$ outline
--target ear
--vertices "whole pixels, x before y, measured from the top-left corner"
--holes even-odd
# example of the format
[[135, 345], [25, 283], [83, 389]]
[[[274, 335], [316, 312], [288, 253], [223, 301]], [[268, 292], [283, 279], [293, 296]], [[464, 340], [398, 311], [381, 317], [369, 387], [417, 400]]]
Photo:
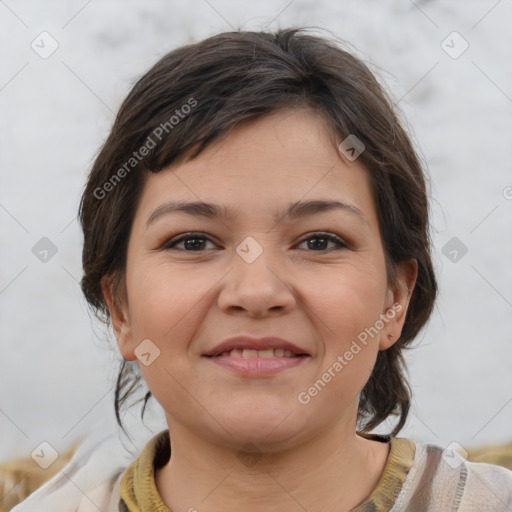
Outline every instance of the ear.
[[119, 350], [124, 359], [129, 360], [135, 360], [134, 349], [132, 341], [132, 333], [126, 298], [120, 297], [115, 293], [112, 276], [108, 275], [101, 278], [101, 286], [104, 298], [110, 313], [114, 333], [116, 337]]
[[385, 350], [391, 347], [400, 337], [405, 320], [407, 311], [418, 274], [418, 265], [416, 259], [411, 259], [397, 264], [397, 286], [388, 288], [388, 295], [385, 304], [385, 319], [385, 325], [380, 334], [379, 349]]

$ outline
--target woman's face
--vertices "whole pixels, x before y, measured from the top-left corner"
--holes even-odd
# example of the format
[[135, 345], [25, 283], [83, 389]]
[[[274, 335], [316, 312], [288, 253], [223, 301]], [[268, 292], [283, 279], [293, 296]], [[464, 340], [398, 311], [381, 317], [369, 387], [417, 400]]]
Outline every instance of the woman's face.
[[[328, 133], [328, 125], [316, 112], [305, 110], [277, 112], [239, 126], [223, 140], [211, 145], [193, 161], [174, 165], [147, 178], [133, 223], [128, 249], [126, 273], [127, 301], [120, 310], [113, 305], [108, 287], [104, 288], [120, 350], [126, 359], [137, 360], [147, 385], [165, 411], [172, 437], [175, 429], [184, 428], [187, 432], [221, 445], [236, 446], [249, 442], [282, 448], [336, 426], [354, 430], [359, 394], [370, 376], [379, 349], [386, 349], [399, 337], [416, 274], [415, 261], [398, 269], [403, 289], [389, 288], [377, 217], [367, 170], [359, 161], [342, 160]], [[216, 358], [205, 355], [233, 336], [278, 337], [288, 341], [307, 356], [286, 357], [276, 344], [273, 353], [260, 344], [261, 352], [232, 352]], [[211, 215], [213, 208], [199, 205], [182, 212], [168, 206], [173, 203], [208, 203], [227, 217]], [[336, 202], [348, 206], [315, 208], [315, 202]]]

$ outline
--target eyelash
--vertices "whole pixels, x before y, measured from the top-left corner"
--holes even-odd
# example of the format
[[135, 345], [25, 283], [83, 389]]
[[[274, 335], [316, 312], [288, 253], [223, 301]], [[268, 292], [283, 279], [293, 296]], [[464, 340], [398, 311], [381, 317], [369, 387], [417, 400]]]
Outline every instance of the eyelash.
[[[340, 238], [332, 234], [321, 232], [313, 232], [299, 242], [301, 244], [306, 241], [317, 238], [321, 238], [338, 244], [338, 248], [333, 250], [350, 249], [349, 245]], [[178, 238], [174, 240], [172, 239], [167, 241], [162, 247], [162, 249], [170, 250], [175, 248], [176, 245], [188, 239], [202, 239], [212, 241], [202, 233], [198, 232], [190, 232], [182, 235]], [[315, 252], [329, 252], [334, 249], [327, 249], [325, 250], [312, 251]], [[184, 249], [176, 249], [177, 250], [181, 250], [185, 252], [205, 252], [203, 251], [187, 251]]]

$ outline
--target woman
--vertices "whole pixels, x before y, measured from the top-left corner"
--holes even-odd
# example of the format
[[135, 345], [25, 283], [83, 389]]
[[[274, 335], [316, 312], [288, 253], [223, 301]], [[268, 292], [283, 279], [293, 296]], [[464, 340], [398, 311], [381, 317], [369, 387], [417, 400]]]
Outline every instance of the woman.
[[[401, 354], [428, 321], [438, 291], [430, 253], [428, 201], [423, 170], [387, 95], [361, 61], [332, 42], [295, 28], [275, 32], [227, 32], [168, 53], [137, 82], [121, 107], [110, 134], [92, 168], [79, 210], [84, 236], [82, 289], [90, 305], [106, 322], [111, 321], [122, 359], [116, 394], [116, 418], [141, 376], [149, 388], [144, 404], [152, 395], [164, 409], [168, 429], [153, 438], [130, 466], [118, 472], [93, 501], [103, 510], [140, 511], [359, 511], [509, 510], [512, 505], [512, 472], [496, 465], [469, 463], [455, 452], [397, 436], [407, 419], [411, 398]], [[388, 436], [369, 433], [392, 415], [398, 420]]]

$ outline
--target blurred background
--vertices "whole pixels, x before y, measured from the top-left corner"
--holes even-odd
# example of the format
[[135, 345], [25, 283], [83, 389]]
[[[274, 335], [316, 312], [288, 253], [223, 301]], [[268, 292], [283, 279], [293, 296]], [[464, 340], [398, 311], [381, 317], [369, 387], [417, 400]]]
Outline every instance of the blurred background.
[[[0, 0], [0, 356], [0, 461], [27, 456], [47, 442], [60, 454], [85, 435], [116, 430], [113, 397], [118, 358], [113, 336], [92, 317], [80, 292], [82, 235], [76, 216], [80, 197], [90, 167], [113, 122], [115, 113], [136, 79], [169, 50], [223, 31], [301, 26], [323, 27], [351, 43], [392, 95], [403, 115], [430, 177], [434, 260], [441, 288], [435, 313], [407, 356], [414, 400], [409, 420], [401, 435], [445, 446], [455, 441], [465, 448], [512, 441], [512, 166], [509, 153], [512, 137], [512, 0], [470, 0], [462, 2], [391, 0], [261, 0], [257, 2], [226, 0], [66, 1]], [[126, 417], [137, 447], [166, 426], [157, 406], [149, 408], [146, 427], [141, 426], [138, 405]]]

